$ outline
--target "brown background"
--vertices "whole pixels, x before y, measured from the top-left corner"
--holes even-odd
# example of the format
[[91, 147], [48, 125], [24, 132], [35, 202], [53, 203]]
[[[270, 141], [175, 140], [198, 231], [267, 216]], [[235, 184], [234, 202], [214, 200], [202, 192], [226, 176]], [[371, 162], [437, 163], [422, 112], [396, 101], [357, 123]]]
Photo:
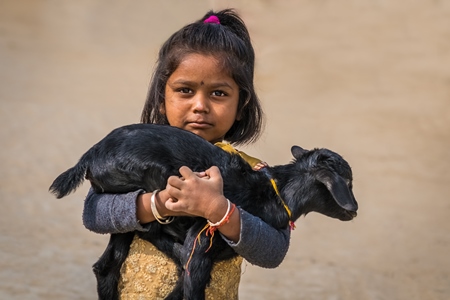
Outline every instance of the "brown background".
[[285, 163], [291, 159], [289, 149], [294, 143], [306, 148], [325, 147], [338, 151], [351, 163], [354, 171], [354, 191], [360, 205], [360, 214], [354, 221], [345, 223], [313, 213], [297, 222], [288, 256], [278, 269], [266, 270], [245, 263], [240, 293], [242, 299], [450, 299], [450, 175], [450, 1], [303, 0], [299, 1], [217, 1], [1, 0], [0, 5], [0, 204], [0, 299], [95, 299], [95, 282], [91, 267], [106, 245], [107, 237], [89, 232], [81, 224], [81, 213], [87, 184], [71, 196], [57, 201], [46, 190], [57, 175], [75, 163], [81, 154], [115, 127], [138, 122], [157, 51], [167, 37], [182, 26], [201, 17], [210, 8], [237, 7], [249, 27], [257, 54], [256, 85], [267, 115], [266, 133], [257, 144], [244, 150], [273, 164]]

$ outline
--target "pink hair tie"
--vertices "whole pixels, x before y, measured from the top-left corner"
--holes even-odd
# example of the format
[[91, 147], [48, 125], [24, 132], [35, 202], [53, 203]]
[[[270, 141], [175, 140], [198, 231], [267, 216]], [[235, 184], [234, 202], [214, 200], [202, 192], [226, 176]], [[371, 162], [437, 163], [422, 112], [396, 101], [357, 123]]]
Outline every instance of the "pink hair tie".
[[219, 18], [217, 16], [213, 15], [211, 15], [211, 16], [204, 20], [203, 23], [209, 23], [220, 24]]

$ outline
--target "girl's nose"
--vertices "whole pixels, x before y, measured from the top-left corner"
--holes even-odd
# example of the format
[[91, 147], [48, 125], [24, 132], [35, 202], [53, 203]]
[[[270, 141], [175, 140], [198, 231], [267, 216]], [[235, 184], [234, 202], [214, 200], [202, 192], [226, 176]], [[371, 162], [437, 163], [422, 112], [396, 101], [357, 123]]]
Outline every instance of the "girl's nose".
[[209, 111], [209, 97], [203, 93], [197, 93], [193, 99], [193, 109], [195, 113], [208, 113]]

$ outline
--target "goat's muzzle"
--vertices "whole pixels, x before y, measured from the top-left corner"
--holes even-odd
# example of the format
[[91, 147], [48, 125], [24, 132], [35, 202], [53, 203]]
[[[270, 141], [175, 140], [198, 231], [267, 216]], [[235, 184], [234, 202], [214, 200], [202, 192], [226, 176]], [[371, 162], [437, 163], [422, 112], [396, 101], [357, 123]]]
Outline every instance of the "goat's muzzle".
[[352, 220], [354, 218], [357, 216], [357, 212], [355, 211], [346, 211], [346, 212]]

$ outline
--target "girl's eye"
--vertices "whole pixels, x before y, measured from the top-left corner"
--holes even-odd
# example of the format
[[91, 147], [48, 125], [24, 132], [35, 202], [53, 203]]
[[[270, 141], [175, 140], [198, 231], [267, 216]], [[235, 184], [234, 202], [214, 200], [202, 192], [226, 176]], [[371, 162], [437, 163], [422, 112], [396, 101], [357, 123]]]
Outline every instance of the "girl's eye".
[[222, 97], [227, 95], [223, 92], [218, 90], [219, 91], [213, 91], [212, 94], [213, 96]]
[[192, 92], [192, 90], [188, 88], [180, 88], [178, 91], [181, 93], [187, 94]]

